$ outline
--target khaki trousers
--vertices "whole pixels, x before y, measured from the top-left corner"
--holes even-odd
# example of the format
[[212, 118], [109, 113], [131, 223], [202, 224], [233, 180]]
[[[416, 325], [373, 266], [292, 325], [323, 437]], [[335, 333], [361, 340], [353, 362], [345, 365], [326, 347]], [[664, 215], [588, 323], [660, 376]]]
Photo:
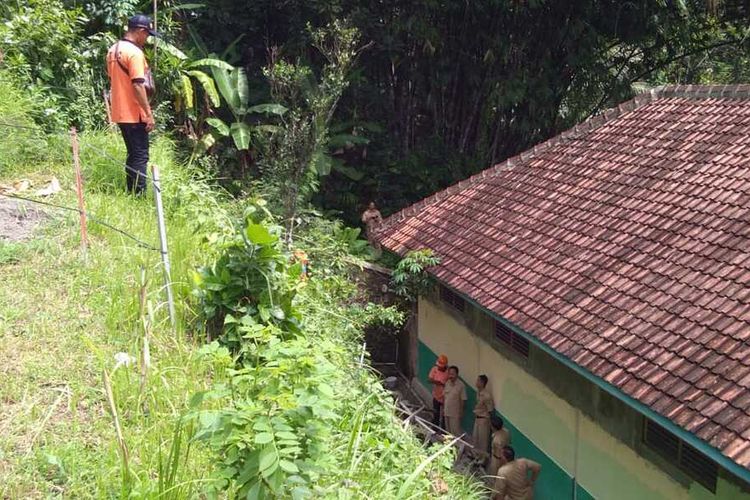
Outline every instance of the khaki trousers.
[[475, 420], [473, 431], [473, 443], [477, 451], [483, 454], [486, 456], [489, 448], [490, 442], [491, 426], [489, 417], [480, 418], [478, 416]]
[[457, 437], [461, 436], [464, 433], [461, 427], [460, 418], [454, 417], [445, 416], [445, 426], [447, 431], [454, 436]]
[[490, 463], [488, 467], [487, 474], [491, 476], [496, 476], [499, 469], [501, 465], [501, 460], [493, 455], [491, 455], [491, 458]]

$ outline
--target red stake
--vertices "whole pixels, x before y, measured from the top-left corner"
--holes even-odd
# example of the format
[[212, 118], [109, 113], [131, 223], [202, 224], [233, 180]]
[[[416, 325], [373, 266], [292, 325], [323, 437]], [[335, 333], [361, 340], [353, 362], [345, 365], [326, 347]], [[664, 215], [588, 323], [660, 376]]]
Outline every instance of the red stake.
[[87, 226], [83, 190], [83, 182], [80, 164], [78, 136], [76, 128], [72, 127], [70, 132], [71, 136], [71, 142], [76, 179], [76, 186], [80, 219], [81, 235], [81, 247], [84, 254], [86, 253], [88, 244], [87, 231]]

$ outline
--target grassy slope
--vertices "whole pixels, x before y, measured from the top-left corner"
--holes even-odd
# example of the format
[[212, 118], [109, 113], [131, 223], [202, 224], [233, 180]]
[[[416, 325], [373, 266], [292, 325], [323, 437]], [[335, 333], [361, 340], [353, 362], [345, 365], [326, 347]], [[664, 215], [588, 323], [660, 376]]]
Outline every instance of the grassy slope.
[[[155, 304], [161, 301], [158, 253], [136, 247], [130, 240], [93, 223], [90, 227], [92, 243], [87, 262], [80, 256], [77, 214], [49, 209], [49, 220], [41, 227], [34, 240], [20, 244], [0, 244], [0, 381], [0, 498], [37, 498], [55, 494], [78, 498], [112, 496], [119, 492], [121, 477], [114, 431], [103, 394], [102, 369], [113, 369], [115, 352], [125, 351], [138, 358], [141, 346], [138, 297], [141, 264], [147, 269], [149, 300]], [[138, 491], [147, 495], [154, 487], [160, 449], [166, 454], [176, 418], [183, 412], [191, 394], [202, 389], [207, 378], [205, 366], [196, 359], [192, 343], [183, 335], [173, 336], [163, 313], [157, 311], [158, 322], [150, 348], [153, 362], [145, 395], [147, 416], [139, 403], [139, 376], [135, 369], [119, 369], [112, 377]], [[84, 167], [87, 174], [87, 207], [90, 212], [154, 245], [158, 241], [152, 200], [135, 200], [116, 191], [121, 172], [103, 152], [121, 157], [118, 135], [99, 134], [83, 138]], [[189, 292], [187, 269], [206, 258], [206, 248], [193, 233], [197, 190], [185, 182], [184, 172], [166, 170], [165, 189], [170, 214], [169, 229], [178, 297]], [[53, 198], [53, 202], [75, 207], [72, 170], [62, 154], [51, 163], [24, 169], [19, 167], [0, 173], [0, 183], [24, 177], [38, 182], [57, 174], [65, 190]], [[184, 475], [193, 480], [203, 479], [206, 462], [194, 454]], [[163, 165], [171, 165], [168, 144], [157, 148], [156, 160]], [[65, 148], [64, 143], [56, 145], [58, 153]]]
[[[48, 209], [48, 217], [30, 242], [0, 245], [0, 428], [0, 499], [65, 497], [70, 498], [113, 498], [122, 496], [123, 470], [102, 380], [102, 371], [113, 371], [115, 353], [126, 352], [138, 359], [143, 343], [139, 312], [140, 268], [146, 268], [148, 299], [155, 306], [162, 302], [159, 254], [136, 246], [133, 242], [95, 223], [90, 223], [91, 246], [86, 261], [80, 256], [77, 213]], [[433, 478], [444, 477], [451, 489], [443, 498], [480, 498], [476, 483], [449, 473], [450, 453], [434, 463], [426, 461], [428, 454], [402, 427], [376, 377], [349, 366], [360, 332], [336, 313], [341, 295], [326, 296], [338, 283], [349, 283], [346, 273], [334, 273], [327, 284], [309, 288], [300, 298], [313, 334], [329, 345], [347, 345], [347, 349], [331, 348], [326, 351], [337, 368], [336, 381], [345, 404], [338, 427], [332, 430], [329, 462], [339, 464], [328, 468], [320, 484], [323, 498], [435, 498]], [[173, 442], [175, 423], [187, 410], [190, 397], [208, 386], [211, 378], [221, 379], [204, 359], [198, 359], [196, 343], [182, 320], [176, 337], [171, 331], [163, 308], [159, 308], [151, 340], [151, 366], [145, 392], [141, 392], [138, 368], [119, 368], [112, 376], [113, 391], [130, 458], [132, 498], [190, 498], [184, 487], [158, 497], [160, 455], [164, 461]], [[227, 204], [173, 161], [169, 142], [160, 139], [152, 152], [155, 162], [163, 167], [163, 185], [179, 317], [191, 320], [194, 314], [186, 307], [191, 270], [212, 260], [214, 250], [204, 238], [227, 220]], [[82, 161], [85, 175], [87, 211], [155, 246], [158, 242], [152, 198], [137, 200], [122, 194], [122, 141], [114, 131], [82, 136]], [[0, 184], [26, 177], [39, 185], [56, 175], [65, 189], [50, 201], [69, 206], [77, 205], [67, 136], [45, 137], [24, 129], [7, 129], [0, 125]], [[183, 445], [176, 483], [198, 487], [208, 480], [214, 460], [200, 443], [194, 443], [187, 458]], [[31, 123], [22, 111], [30, 104], [4, 83], [0, 73], [0, 123]]]

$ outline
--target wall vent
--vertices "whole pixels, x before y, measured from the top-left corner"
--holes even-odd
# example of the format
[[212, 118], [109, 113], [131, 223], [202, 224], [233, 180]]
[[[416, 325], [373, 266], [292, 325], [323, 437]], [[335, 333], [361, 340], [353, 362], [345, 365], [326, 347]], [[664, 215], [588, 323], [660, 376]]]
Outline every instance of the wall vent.
[[677, 466], [686, 474], [712, 492], [715, 493], [718, 473], [718, 465], [693, 447], [683, 441], [663, 427], [648, 419], [644, 420], [643, 442], [656, 451], [671, 463]]
[[525, 358], [529, 357], [530, 343], [526, 338], [517, 334], [509, 328], [499, 321], [495, 321], [495, 339], [506, 345]]
[[449, 305], [456, 310], [460, 312], [465, 312], [465, 302], [462, 297], [445, 286], [440, 286], [440, 294], [441, 300], [445, 303]]

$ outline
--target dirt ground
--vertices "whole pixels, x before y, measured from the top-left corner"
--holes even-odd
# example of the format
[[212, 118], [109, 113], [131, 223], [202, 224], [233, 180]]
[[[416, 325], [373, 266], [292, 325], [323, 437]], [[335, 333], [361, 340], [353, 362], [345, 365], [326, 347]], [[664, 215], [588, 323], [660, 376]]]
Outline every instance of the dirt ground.
[[30, 238], [35, 228], [45, 216], [44, 212], [28, 203], [8, 198], [0, 195], [0, 241], [11, 242], [18, 241], [22, 241]]

